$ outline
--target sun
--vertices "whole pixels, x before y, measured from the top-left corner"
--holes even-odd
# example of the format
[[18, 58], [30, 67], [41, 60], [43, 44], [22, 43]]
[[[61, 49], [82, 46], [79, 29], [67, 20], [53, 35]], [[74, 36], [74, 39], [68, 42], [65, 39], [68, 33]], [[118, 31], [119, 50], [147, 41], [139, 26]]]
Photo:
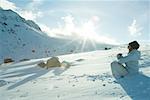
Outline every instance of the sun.
[[81, 44], [82, 44], [81, 51], [85, 51], [83, 50], [85, 49], [87, 44], [90, 43], [92, 45], [93, 49], [97, 50], [95, 49], [97, 49], [96, 45], [96, 41], [97, 41], [99, 36], [97, 35], [93, 27], [92, 28], [90, 24], [85, 25], [84, 27], [80, 28], [80, 31], [79, 29], [77, 36], [78, 34]]
[[[96, 32], [95, 23], [94, 21], [96, 20], [95, 18], [93, 20], [91, 20], [83, 24], [82, 26], [80, 27], [80, 29], [78, 30], [78, 35], [84, 39], [93, 40], [97, 39], [98, 36]], [[95, 20], [93, 21], [93, 20]]]

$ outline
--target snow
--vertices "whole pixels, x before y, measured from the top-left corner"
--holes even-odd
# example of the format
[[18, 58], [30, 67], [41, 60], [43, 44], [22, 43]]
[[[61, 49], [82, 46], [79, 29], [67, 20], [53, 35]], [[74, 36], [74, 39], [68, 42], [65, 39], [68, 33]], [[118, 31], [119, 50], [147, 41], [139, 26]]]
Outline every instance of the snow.
[[90, 52], [58, 56], [61, 62], [66, 61], [72, 65], [68, 68], [56, 67], [54, 68], [46, 69], [38, 67], [37, 64], [42, 61], [46, 61], [48, 58], [37, 59], [33, 59], [29, 61], [19, 62], [4, 64], [0, 65], [0, 96], [1, 100], [149, 100], [150, 98], [150, 45], [145, 45], [140, 48], [142, 55], [140, 62], [140, 74], [136, 75], [128, 76], [119, 79], [115, 79], [112, 75], [110, 67], [110, 63], [116, 59], [116, 54], [121, 52], [126, 55], [127, 49], [123, 46], [109, 50], [99, 50]]

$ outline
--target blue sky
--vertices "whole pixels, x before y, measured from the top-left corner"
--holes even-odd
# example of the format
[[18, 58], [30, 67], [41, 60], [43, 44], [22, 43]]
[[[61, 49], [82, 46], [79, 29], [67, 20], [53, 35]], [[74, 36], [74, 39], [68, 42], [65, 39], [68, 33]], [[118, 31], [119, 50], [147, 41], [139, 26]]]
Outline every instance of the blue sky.
[[60, 34], [63, 35], [69, 35], [74, 36], [78, 35], [82, 38], [83, 37], [91, 38], [97, 40], [101, 42], [104, 41], [107, 43], [127, 43], [134, 40], [143, 41], [150, 41], [150, 1], [146, 0], [141, 1], [139, 0], [120, 0], [122, 1], [114, 0], [109, 0], [105, 1], [101, 0], [2, 0], [0, 4], [2, 7], [7, 9], [9, 8], [14, 10], [27, 19], [29, 19], [33, 20], [38, 24], [39, 24], [43, 31], [47, 33], [51, 36], [56, 36]]

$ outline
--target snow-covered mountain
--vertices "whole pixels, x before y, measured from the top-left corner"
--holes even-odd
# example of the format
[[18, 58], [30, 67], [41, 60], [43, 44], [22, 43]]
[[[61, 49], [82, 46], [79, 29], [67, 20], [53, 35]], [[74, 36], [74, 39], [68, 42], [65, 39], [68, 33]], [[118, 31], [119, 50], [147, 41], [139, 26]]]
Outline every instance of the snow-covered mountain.
[[[98, 43], [94, 44], [98, 47], [94, 48], [92, 43], [89, 41], [83, 44], [84, 41], [82, 40], [76, 40], [72, 41], [72, 39], [68, 39], [54, 38], [48, 36], [40, 30], [43, 30], [34, 22], [30, 20], [26, 20], [20, 16], [15, 12], [11, 10], [3, 10], [1, 7], [0, 9], [0, 63], [4, 61], [2, 60], [6, 58], [11, 58], [17, 61], [24, 59], [47, 57], [48, 56], [53, 56], [62, 54], [78, 52], [89, 51], [97, 49], [103, 49], [106, 47], [113, 47], [110, 45], [102, 44]], [[81, 47], [85, 46], [84, 47], [84, 48]]]
[[116, 48], [109, 50], [103, 50], [84, 53], [74, 54], [59, 56], [61, 62], [65, 60], [71, 64], [70, 68], [66, 69], [59, 67], [47, 69], [41, 68], [36, 65], [42, 60], [46, 61], [48, 58], [39, 59], [22, 62], [17, 63], [5, 64], [0, 65], [0, 96], [1, 100], [150, 100], [150, 45], [145, 45], [142, 47], [140, 49], [142, 56], [140, 60], [140, 74], [131, 76], [129, 75], [123, 78], [119, 79], [115, 79], [112, 75], [110, 65], [112, 61], [116, 60], [116, 54], [120, 53], [126, 54], [127, 47], [122, 47]]

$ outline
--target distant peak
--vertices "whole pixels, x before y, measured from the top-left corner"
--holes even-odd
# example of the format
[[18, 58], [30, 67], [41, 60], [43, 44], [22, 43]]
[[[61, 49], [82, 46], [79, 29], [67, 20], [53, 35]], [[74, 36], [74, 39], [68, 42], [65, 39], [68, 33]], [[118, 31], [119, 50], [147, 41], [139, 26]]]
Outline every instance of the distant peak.
[[10, 20], [14, 20], [15, 23], [15, 21], [18, 22], [18, 21], [22, 22], [35, 29], [41, 31], [41, 29], [34, 21], [30, 20], [26, 20], [22, 17], [16, 12], [10, 9], [8, 9], [6, 10], [1, 7], [0, 8], [0, 16], [3, 16], [4, 18], [4, 16], [8, 18], [8, 19], [11, 18]]

